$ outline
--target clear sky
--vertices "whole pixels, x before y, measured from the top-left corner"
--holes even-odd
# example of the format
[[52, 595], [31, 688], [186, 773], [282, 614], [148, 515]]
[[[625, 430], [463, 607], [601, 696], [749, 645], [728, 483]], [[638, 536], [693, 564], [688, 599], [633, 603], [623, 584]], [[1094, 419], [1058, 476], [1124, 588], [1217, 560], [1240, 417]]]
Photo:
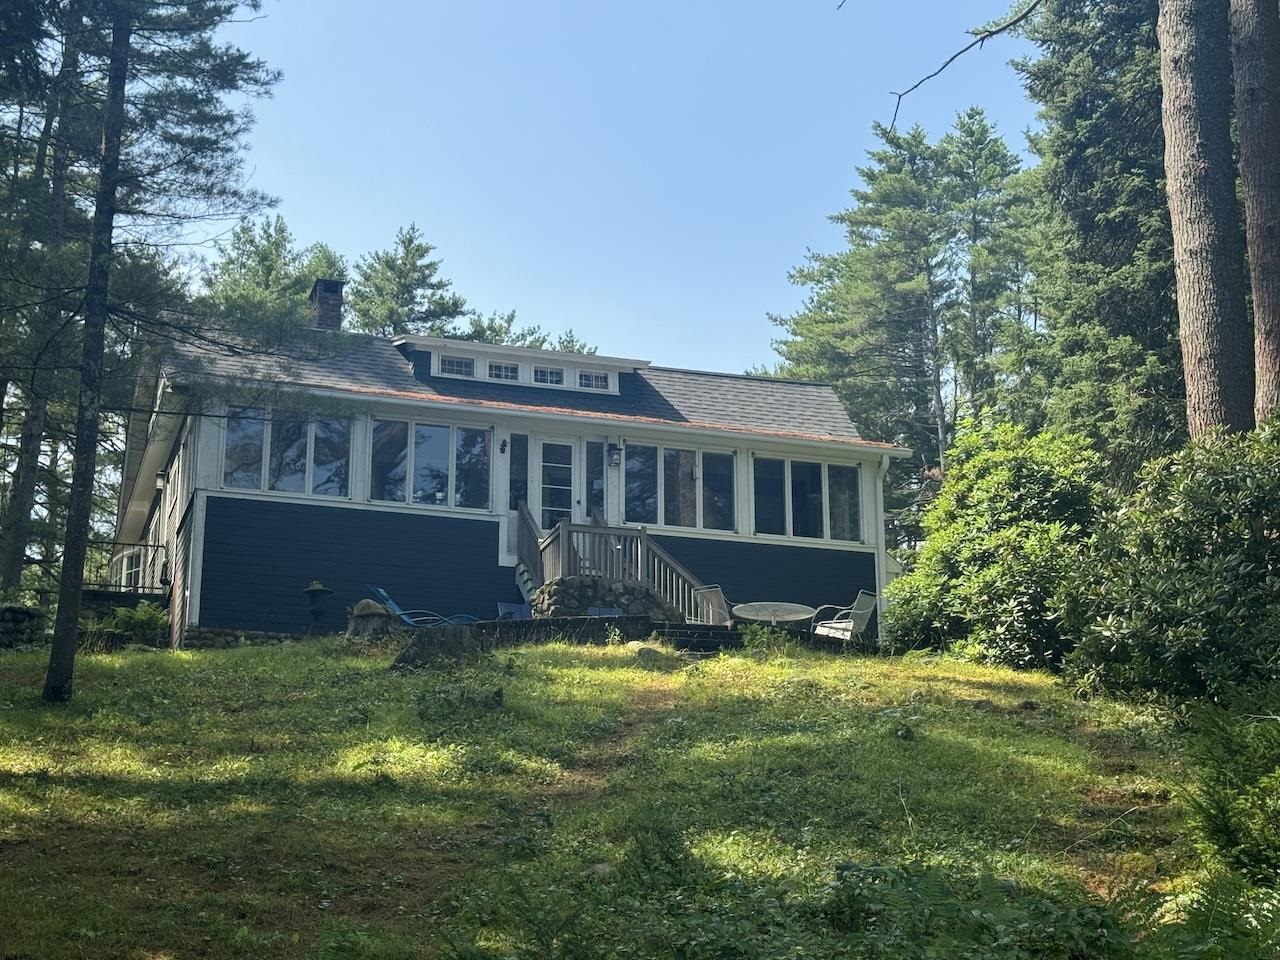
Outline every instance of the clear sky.
[[[301, 244], [321, 239], [349, 258], [390, 244], [397, 228], [413, 220], [422, 228], [457, 290], [481, 311], [516, 309], [521, 322], [557, 331], [569, 327], [607, 354], [643, 358], [664, 365], [735, 371], [777, 360], [770, 343], [779, 333], [766, 315], [794, 311], [804, 294], [785, 279], [808, 249], [835, 250], [841, 237], [825, 217], [844, 206], [871, 141], [871, 123], [890, 119], [895, 91], [925, 75], [968, 40], [965, 30], [1004, 15], [1011, 0], [850, 0], [837, 12], [835, 0], [524, 0], [367, 0], [361, 5], [333, 0], [265, 0], [262, 20], [234, 26], [230, 37], [284, 72], [274, 99], [259, 104], [249, 164], [254, 185], [281, 198], [279, 209]], [[903, 103], [899, 124], [920, 123], [936, 136], [968, 105], [982, 104], [1016, 149], [1035, 115], [1008, 60], [1026, 49], [1018, 40], [1000, 38], [972, 52]]]

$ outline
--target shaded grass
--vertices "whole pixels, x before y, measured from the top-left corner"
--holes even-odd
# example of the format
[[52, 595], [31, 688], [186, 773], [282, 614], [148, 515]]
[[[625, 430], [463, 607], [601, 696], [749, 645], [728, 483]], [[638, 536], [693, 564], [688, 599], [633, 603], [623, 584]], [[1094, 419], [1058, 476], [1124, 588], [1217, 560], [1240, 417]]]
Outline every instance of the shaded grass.
[[[648, 836], [686, 851], [679, 869], [772, 903], [818, 893], [839, 863], [923, 862], [987, 869], [1025, 884], [1107, 893], [1115, 884], [1164, 882], [1185, 864], [1167, 732], [1158, 716], [1114, 703], [1073, 701], [1046, 676], [936, 660], [847, 658], [804, 652], [782, 657], [732, 655], [686, 664], [670, 654], [640, 661], [630, 648], [547, 646], [521, 649], [481, 663], [398, 677], [385, 669], [389, 660], [317, 645], [183, 653], [126, 653], [82, 659], [76, 701], [54, 709], [36, 702], [44, 663], [29, 654], [0, 657], [0, 956], [166, 957], [433, 957], [451, 940], [544, 955], [647, 956], [656, 936], [644, 873], [666, 869], [644, 852]], [[830, 936], [810, 922], [796, 936], [820, 952]], [[594, 953], [573, 954], [571, 930], [590, 930]]]

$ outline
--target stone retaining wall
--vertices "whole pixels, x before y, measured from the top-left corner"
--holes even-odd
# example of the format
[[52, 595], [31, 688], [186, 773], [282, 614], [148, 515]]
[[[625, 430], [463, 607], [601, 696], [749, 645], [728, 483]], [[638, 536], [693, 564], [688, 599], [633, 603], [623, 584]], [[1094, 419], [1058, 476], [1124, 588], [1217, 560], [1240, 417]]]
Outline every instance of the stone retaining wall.
[[43, 625], [47, 615], [38, 608], [15, 605], [0, 606], [0, 648], [8, 648], [36, 643], [43, 639]]
[[622, 581], [596, 576], [574, 576], [552, 579], [538, 589], [531, 602], [534, 618], [588, 617], [590, 608], [618, 608], [624, 616], [641, 616], [657, 622], [684, 623], [683, 615], [647, 584], [636, 581]]
[[308, 638], [297, 634], [236, 630], [191, 626], [186, 629], [182, 644], [182, 649], [220, 649], [245, 646], [267, 646], [285, 643], [299, 642]]

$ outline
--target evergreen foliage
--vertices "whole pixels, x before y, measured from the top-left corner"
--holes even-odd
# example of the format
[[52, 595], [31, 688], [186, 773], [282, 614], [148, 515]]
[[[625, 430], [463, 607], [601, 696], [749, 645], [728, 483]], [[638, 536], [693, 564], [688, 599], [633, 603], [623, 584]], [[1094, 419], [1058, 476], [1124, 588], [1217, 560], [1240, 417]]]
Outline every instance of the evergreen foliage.
[[952, 449], [946, 481], [923, 517], [926, 540], [911, 571], [891, 584], [887, 645], [893, 649], [961, 647], [992, 661], [1018, 667], [1056, 667], [1071, 644], [1060, 617], [1061, 585], [1079, 561], [1081, 542], [1088, 536], [1100, 503], [1099, 461], [1081, 437], [1044, 433], [1029, 437], [1021, 427], [1001, 425], [964, 430]]
[[1192, 715], [1189, 745], [1193, 782], [1190, 797], [1198, 836], [1223, 862], [1261, 885], [1280, 888], [1280, 683], [1235, 691], [1228, 706], [1201, 705]]
[[1280, 580], [1280, 425], [1273, 420], [1249, 435], [1210, 434], [1168, 458], [1153, 461], [1142, 472], [1136, 489], [1097, 525], [1095, 541], [1070, 586], [1072, 630], [1081, 638], [1070, 662], [1072, 675], [1086, 687], [1167, 697], [1177, 700], [1223, 697], [1237, 684], [1280, 679]]

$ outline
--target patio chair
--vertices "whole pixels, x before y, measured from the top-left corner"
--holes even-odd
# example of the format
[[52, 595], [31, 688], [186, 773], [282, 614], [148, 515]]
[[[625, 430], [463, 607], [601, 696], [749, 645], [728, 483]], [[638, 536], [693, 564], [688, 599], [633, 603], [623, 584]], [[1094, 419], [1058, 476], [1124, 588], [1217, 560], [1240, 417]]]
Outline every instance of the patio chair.
[[497, 602], [498, 620], [532, 620], [532, 605], [527, 603], [513, 603]]
[[833, 605], [828, 605], [818, 608], [810, 622], [810, 634], [815, 637], [820, 636], [840, 640], [846, 646], [850, 645], [855, 637], [861, 642], [872, 613], [876, 610], [878, 601], [877, 594], [866, 591], [860, 591], [851, 607], [843, 608]]
[[698, 613], [697, 622], [710, 625], [727, 626], [732, 626], [733, 621], [730, 605], [726, 599], [720, 585], [707, 585], [693, 589]]
[[622, 609], [617, 607], [604, 607], [588, 607], [587, 614], [590, 617], [616, 617], [622, 615]]
[[396, 602], [384, 589], [375, 586], [369, 585], [369, 589], [377, 600], [391, 613], [408, 626], [415, 627], [423, 627], [436, 625], [446, 622], [446, 618], [434, 612], [422, 610], [404, 610]]

